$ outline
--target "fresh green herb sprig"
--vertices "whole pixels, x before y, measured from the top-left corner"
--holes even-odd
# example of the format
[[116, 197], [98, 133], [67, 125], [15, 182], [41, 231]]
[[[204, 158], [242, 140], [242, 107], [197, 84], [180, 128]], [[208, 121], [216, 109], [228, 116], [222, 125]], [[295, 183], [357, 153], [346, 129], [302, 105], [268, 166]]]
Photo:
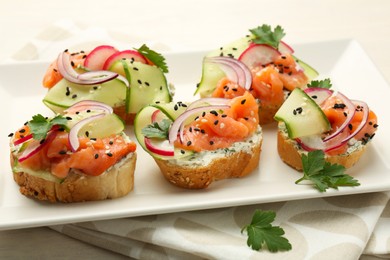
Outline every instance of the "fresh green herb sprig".
[[324, 152], [320, 150], [310, 151], [307, 155], [303, 154], [302, 156], [303, 172], [303, 177], [299, 179], [295, 182], [297, 184], [305, 180], [311, 181], [316, 189], [317, 189], [321, 192], [325, 192], [329, 188], [337, 189], [341, 186], [358, 186], [361, 184], [355, 179], [349, 175], [345, 174], [345, 167], [341, 165], [337, 164], [332, 164], [326, 161]]
[[332, 86], [331, 80], [328, 77], [327, 79], [321, 80], [312, 80], [308, 85], [309, 88], [315, 87], [319, 88], [323, 88], [330, 89]]
[[164, 139], [168, 138], [169, 129], [172, 122], [168, 119], [164, 119], [159, 122], [155, 122], [151, 124], [148, 125], [141, 130], [141, 132], [145, 137], [149, 138], [153, 138]]
[[271, 46], [277, 49], [281, 40], [285, 35], [284, 30], [281, 26], [277, 25], [273, 31], [271, 27], [271, 26], [265, 24], [257, 27], [249, 30], [255, 37], [252, 41], [257, 44], [266, 44]]
[[273, 226], [272, 223], [276, 217], [276, 213], [272, 211], [268, 211], [256, 210], [253, 216], [250, 224], [243, 227], [241, 233], [246, 231], [248, 236], [247, 245], [254, 250], [258, 251], [262, 249], [267, 249], [271, 252], [286, 251], [291, 250], [292, 247], [289, 241], [283, 236], [285, 233], [281, 227], [277, 226]]
[[47, 134], [54, 125], [57, 125], [64, 128], [65, 129], [67, 129], [67, 119], [61, 115], [58, 115], [53, 118], [49, 119], [40, 114], [38, 114], [34, 116], [33, 115], [32, 120], [31, 119], [28, 123], [29, 128], [32, 133], [34, 139], [39, 140], [46, 138]]
[[168, 73], [169, 72], [168, 67], [162, 54], [159, 53], [149, 48], [147, 45], [143, 44], [139, 49], [135, 48], [137, 51], [143, 55], [148, 59], [154, 64], [161, 69], [164, 73]]

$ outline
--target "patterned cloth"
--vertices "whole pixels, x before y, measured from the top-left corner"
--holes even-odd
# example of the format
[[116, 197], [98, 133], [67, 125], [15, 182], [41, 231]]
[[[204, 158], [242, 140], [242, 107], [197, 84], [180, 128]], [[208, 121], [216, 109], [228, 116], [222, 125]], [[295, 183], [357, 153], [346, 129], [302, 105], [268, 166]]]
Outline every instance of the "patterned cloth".
[[[220, 259], [361, 259], [390, 258], [390, 192], [363, 194], [262, 204], [227, 208], [128, 218], [51, 226], [51, 229], [89, 244], [137, 259], [197, 259], [201, 258]], [[10, 62], [33, 60], [52, 60], [61, 49], [89, 49], [101, 43], [111, 43], [118, 47], [125, 46], [130, 43], [134, 46], [139, 46], [147, 39], [138, 39], [133, 36], [78, 24], [68, 21], [60, 21], [44, 31], [10, 58]], [[246, 244], [247, 235], [241, 233], [241, 228], [250, 222], [255, 209], [275, 211], [277, 215], [274, 224], [279, 225], [286, 231], [285, 237], [289, 240], [293, 247], [291, 251], [279, 253], [259, 252], [251, 250]], [[181, 47], [147, 40], [148, 46], [163, 51], [173, 49], [177, 50]]]

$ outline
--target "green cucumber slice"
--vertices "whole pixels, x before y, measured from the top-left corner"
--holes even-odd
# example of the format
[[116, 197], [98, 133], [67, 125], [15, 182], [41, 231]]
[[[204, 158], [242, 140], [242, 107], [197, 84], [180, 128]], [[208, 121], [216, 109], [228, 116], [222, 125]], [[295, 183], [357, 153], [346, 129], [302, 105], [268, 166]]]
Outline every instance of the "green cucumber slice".
[[123, 60], [120, 60], [114, 63], [110, 69], [111, 70], [127, 77], [130, 83], [130, 87], [128, 95], [128, 100], [126, 101], [128, 113], [136, 113], [146, 106], [158, 102], [170, 102], [172, 98], [164, 73], [157, 67], [142, 63], [127, 59]]
[[314, 79], [318, 77], [319, 75], [318, 71], [316, 70], [308, 64], [298, 58], [294, 56], [293, 56], [295, 60], [298, 64], [300, 66], [304, 69], [304, 71], [305, 75], [309, 78], [309, 82]]
[[329, 121], [326, 116], [322, 110], [302, 89], [296, 88], [292, 92], [274, 116], [275, 120], [284, 122], [286, 126], [289, 138], [296, 138], [304, 136], [315, 135], [323, 133], [330, 130], [331, 127]]
[[[138, 142], [144, 150], [150, 154], [155, 158], [166, 160], [179, 159], [193, 154], [195, 152], [191, 151], [183, 150], [175, 148], [174, 151], [174, 156], [172, 157], [160, 155], [152, 152], [147, 149], [144, 141], [144, 137], [142, 133], [142, 129], [153, 122], [151, 120], [153, 113], [161, 108], [161, 112], [164, 114], [166, 119], [172, 120], [178, 116], [175, 109], [173, 114], [171, 108], [175, 106], [170, 103], [170, 105], [166, 104], [162, 105], [163, 106], [157, 105], [147, 106], [141, 109], [136, 116], [134, 122], [134, 132]], [[160, 141], [162, 142], [166, 141], [165, 139]], [[158, 117], [163, 118], [164, 117]]]
[[112, 107], [116, 107], [125, 105], [127, 87], [123, 81], [116, 79], [100, 84], [94, 85], [83, 85], [72, 83], [65, 79], [64, 78], [48, 91], [43, 100], [43, 103], [55, 113], [62, 113], [65, 109], [82, 100], [91, 100], [103, 102]]
[[123, 120], [118, 116], [115, 114], [108, 114], [103, 117], [95, 120], [88, 124], [87, 124], [81, 128], [79, 132], [79, 137], [80, 135], [82, 136], [87, 134], [89, 138], [102, 138], [107, 137], [114, 134], [118, 134], [125, 130], [125, 124]]

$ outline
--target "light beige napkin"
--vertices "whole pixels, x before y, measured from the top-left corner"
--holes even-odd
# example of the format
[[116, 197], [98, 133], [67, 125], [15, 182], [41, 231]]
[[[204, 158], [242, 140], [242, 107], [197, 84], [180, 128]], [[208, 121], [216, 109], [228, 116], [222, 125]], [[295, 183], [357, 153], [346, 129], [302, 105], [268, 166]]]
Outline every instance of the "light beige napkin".
[[[128, 218], [51, 226], [51, 229], [84, 242], [127, 256], [138, 259], [196, 259], [200, 258], [225, 259], [359, 259], [390, 258], [390, 192], [364, 194], [261, 204], [228, 208]], [[157, 42], [99, 28], [91, 27], [65, 20], [58, 22], [45, 30], [18, 52], [11, 56], [8, 61], [13, 62], [29, 60], [52, 60], [61, 49], [89, 49], [101, 43], [109, 43], [119, 47], [128, 45], [139, 46], [143, 43], [161, 51], [168, 51], [179, 47]], [[241, 228], [250, 222], [255, 209], [276, 211], [277, 216], [274, 224], [279, 225], [284, 229], [293, 249], [287, 252], [275, 253], [253, 251], [246, 244], [247, 235], [241, 233]]]

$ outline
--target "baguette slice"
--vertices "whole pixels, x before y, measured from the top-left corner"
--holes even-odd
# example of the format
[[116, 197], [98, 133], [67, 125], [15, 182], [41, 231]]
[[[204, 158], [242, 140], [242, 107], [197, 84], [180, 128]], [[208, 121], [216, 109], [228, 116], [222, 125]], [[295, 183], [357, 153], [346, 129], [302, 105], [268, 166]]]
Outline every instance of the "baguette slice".
[[[280, 158], [288, 165], [297, 170], [302, 171], [303, 168], [301, 158], [302, 154], [307, 153], [307, 151], [303, 150], [298, 144], [295, 140], [289, 138], [287, 134], [283, 129], [284, 123], [280, 122], [278, 126], [277, 139], [277, 147]], [[366, 149], [367, 145], [363, 145], [361, 142], [357, 142], [349, 151], [348, 153], [337, 155], [325, 155], [325, 160], [333, 164], [339, 164], [344, 166], [345, 168], [349, 168], [356, 164], [364, 153]]]
[[259, 164], [262, 142], [262, 133], [260, 125], [253, 136], [242, 142], [238, 142], [228, 149], [219, 149], [215, 151], [207, 151], [196, 153], [192, 156], [176, 160], [165, 160], [154, 158], [162, 173], [167, 180], [173, 184], [180, 187], [190, 189], [202, 189], [206, 188], [214, 181], [231, 178], [240, 178], [249, 175]]
[[[98, 176], [89, 176], [77, 171], [72, 170], [66, 178], [61, 182], [50, 181], [24, 172], [14, 172], [13, 176], [15, 181], [20, 187], [20, 191], [23, 195], [41, 200], [53, 202], [76, 202], [112, 199], [124, 196], [133, 190], [134, 182], [134, 174], [136, 162], [136, 153], [130, 153], [120, 161]], [[17, 159], [11, 152], [11, 166], [13, 167]]]

